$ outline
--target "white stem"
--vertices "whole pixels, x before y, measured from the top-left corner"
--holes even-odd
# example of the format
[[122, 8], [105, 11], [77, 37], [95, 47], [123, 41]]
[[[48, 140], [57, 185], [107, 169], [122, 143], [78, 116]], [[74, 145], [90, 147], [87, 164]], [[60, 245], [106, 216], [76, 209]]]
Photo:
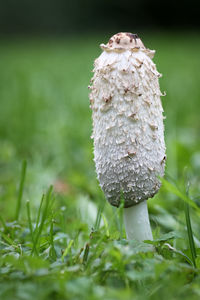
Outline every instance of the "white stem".
[[134, 206], [128, 208], [124, 208], [124, 219], [127, 237], [127, 239], [131, 240], [134, 239], [138, 241], [151, 240], [153, 240], [152, 233], [149, 220], [147, 204], [147, 201], [143, 201], [138, 204]]

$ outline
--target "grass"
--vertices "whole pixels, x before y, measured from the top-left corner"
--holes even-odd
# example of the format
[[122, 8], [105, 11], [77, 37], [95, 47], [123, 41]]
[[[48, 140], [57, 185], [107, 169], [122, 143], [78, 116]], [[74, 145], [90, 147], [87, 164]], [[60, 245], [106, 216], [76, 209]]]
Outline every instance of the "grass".
[[158, 50], [154, 60], [163, 77], [160, 81], [162, 91], [167, 91], [167, 96], [162, 98], [166, 117], [165, 128], [167, 151], [167, 174], [160, 192], [149, 203], [150, 218], [154, 237], [154, 252], [149, 244], [126, 240], [122, 219], [122, 208], [118, 209], [113, 208], [106, 202], [96, 179], [92, 153], [91, 124], [87, 86], [90, 80], [93, 61], [100, 53], [98, 44], [109, 37], [91, 36], [49, 40], [2, 40], [0, 48], [0, 97], [1, 101], [0, 120], [0, 299], [88, 299], [184, 299], [199, 299], [200, 291], [200, 239], [199, 235], [200, 195], [199, 177], [200, 167], [200, 143], [199, 102], [200, 62], [199, 58], [200, 40], [198, 35], [165, 34], [159, 35], [149, 33], [144, 35], [143, 39], [147, 47]]

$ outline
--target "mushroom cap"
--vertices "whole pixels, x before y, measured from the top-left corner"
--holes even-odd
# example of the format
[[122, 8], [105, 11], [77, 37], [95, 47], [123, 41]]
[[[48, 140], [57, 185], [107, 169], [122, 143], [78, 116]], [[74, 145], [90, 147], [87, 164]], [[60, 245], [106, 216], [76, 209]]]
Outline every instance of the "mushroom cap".
[[108, 52], [110, 51], [121, 52], [128, 50], [133, 51], [143, 50], [150, 58], [153, 58], [155, 51], [146, 48], [141, 40], [137, 34], [134, 34], [126, 32], [122, 32], [116, 34], [111, 37], [106, 45], [105, 44], [101, 44], [100, 46], [102, 50], [104, 50]]
[[[160, 182], [158, 176], [164, 176], [165, 160], [166, 161], [164, 136], [163, 113], [162, 105], [160, 99], [161, 94], [158, 79], [160, 75], [149, 55], [151, 50], [147, 50], [140, 39], [135, 34], [132, 39], [130, 33], [122, 33], [113, 36], [109, 44], [101, 46], [104, 51], [95, 61], [94, 74], [91, 87], [90, 100], [92, 110], [93, 126], [94, 150], [94, 159], [96, 167], [97, 175], [101, 187], [111, 205], [115, 206], [119, 206], [122, 192], [125, 202], [124, 207], [129, 207], [137, 204], [155, 195], [160, 187]], [[138, 46], [135, 49], [136, 41]], [[117, 39], [121, 37], [119, 43]], [[121, 44], [121, 48], [117, 48]]]

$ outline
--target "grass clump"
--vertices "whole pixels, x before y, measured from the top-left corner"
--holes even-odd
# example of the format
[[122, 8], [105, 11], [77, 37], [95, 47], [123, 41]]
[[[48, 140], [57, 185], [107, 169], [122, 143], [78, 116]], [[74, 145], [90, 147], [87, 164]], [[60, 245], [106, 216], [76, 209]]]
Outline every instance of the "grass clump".
[[[157, 299], [161, 295], [165, 299], [170, 296], [178, 298], [190, 296], [196, 300], [199, 290], [197, 281], [200, 276], [199, 269], [199, 257], [196, 251], [191, 224], [188, 202], [185, 202], [185, 212], [188, 235], [188, 241], [184, 239], [186, 228], [185, 224], [181, 224], [182, 230], [162, 234], [153, 241], [146, 242], [127, 241], [123, 232], [118, 231], [116, 222], [121, 223], [118, 228], [122, 228], [121, 209], [112, 210], [106, 213], [101, 205], [97, 210], [97, 205], [93, 207], [92, 213], [96, 213], [93, 226], [89, 227], [81, 217], [77, 203], [68, 197], [54, 193], [52, 185], [42, 197], [38, 211], [33, 210], [28, 200], [26, 203], [27, 215], [16, 220], [16, 214], [12, 222], [5, 222], [1, 215], [0, 264], [0, 296], [4, 299], [32, 299], [36, 298], [41, 299], [99, 299], [103, 297], [107, 299], [140, 299], [144, 298], [151, 299]], [[165, 189], [171, 191], [173, 185], [175, 192], [177, 187], [163, 179]], [[88, 208], [91, 203], [86, 199], [84, 205]], [[22, 171], [20, 183], [25, 176]], [[183, 196], [191, 200], [188, 196], [181, 192]], [[105, 213], [110, 215], [109, 222]], [[65, 207], [59, 205], [64, 201]], [[66, 231], [64, 220], [68, 226]], [[91, 217], [88, 209], [88, 217]], [[22, 206], [26, 204], [22, 202]], [[24, 165], [23, 161], [22, 170]]]

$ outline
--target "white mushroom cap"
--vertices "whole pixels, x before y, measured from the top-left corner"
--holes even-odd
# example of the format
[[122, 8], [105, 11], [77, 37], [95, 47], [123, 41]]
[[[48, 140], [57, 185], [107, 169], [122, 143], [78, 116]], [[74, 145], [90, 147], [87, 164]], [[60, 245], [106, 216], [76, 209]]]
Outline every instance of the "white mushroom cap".
[[165, 159], [164, 126], [163, 127], [162, 105], [160, 99], [161, 94], [158, 79], [160, 76], [151, 58], [155, 51], [146, 49], [138, 36], [128, 33], [118, 33], [111, 38], [107, 45], [101, 45], [103, 52], [95, 62], [94, 75], [92, 82], [90, 97], [90, 101], [92, 110], [93, 126], [94, 150], [94, 157], [98, 179], [108, 201], [115, 206], [119, 206], [122, 192], [125, 200], [125, 207], [129, 207], [134, 205], [153, 196], [160, 189], [160, 183], [158, 176], [164, 176]]

